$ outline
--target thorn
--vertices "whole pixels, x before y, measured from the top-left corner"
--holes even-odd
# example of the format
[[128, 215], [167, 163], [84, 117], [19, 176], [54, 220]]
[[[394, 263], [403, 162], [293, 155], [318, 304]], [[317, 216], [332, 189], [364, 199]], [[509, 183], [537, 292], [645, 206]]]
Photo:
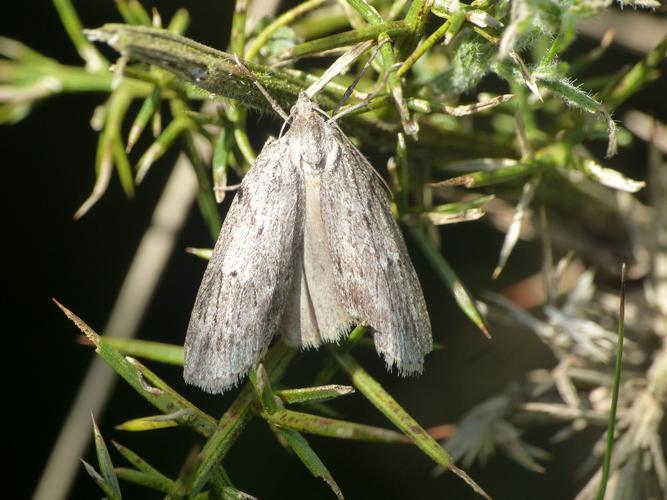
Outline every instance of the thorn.
[[52, 301], [63, 311], [67, 318], [71, 320], [96, 348], [99, 348], [100, 342], [100, 338], [98, 334], [88, 325], [84, 321], [63, 305], [56, 299], [52, 297]]

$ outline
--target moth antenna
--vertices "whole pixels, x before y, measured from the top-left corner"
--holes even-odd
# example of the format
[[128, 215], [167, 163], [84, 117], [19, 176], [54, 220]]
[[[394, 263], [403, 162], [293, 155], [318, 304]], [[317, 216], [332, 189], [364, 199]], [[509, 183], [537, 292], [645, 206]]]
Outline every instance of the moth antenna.
[[[359, 82], [373, 62], [379, 51], [384, 44], [389, 42], [389, 39], [384, 39], [375, 49], [373, 53], [359, 73], [338, 102], [331, 114], [335, 117], [341, 107], [349, 98]], [[367, 95], [363, 102], [370, 100], [370, 96]], [[382, 88], [385, 87], [383, 83]]]
[[282, 117], [285, 122], [289, 121], [289, 116], [282, 108], [278, 103], [268, 92], [258, 80], [253, 73], [248, 70], [242, 63], [239, 58], [238, 55], [234, 54], [234, 60], [237, 65], [241, 70], [254, 84], [259, 90], [273, 109], [278, 115]]
[[214, 191], [228, 192], [237, 190], [241, 185], [241, 183], [236, 184], [223, 186], [218, 186], [214, 188]]
[[389, 76], [391, 72], [395, 71], [399, 66], [399, 64], [396, 64], [385, 73], [382, 83], [379, 86], [377, 90], [367, 96], [362, 102], [355, 105], [351, 106], [336, 114], [329, 121], [335, 121], [357, 110], [362, 108], [367, 105], [381, 93], [384, 89]]
[[[369, 40], [355, 45], [349, 49], [342, 55], [321, 75], [319, 79], [308, 87], [305, 92], [307, 96], [311, 99], [318, 93], [334, 78], [343, 72], [374, 44], [373, 40]], [[358, 78], [347, 91], [350, 93], [358, 81]]]
[[328, 114], [328, 113], [316, 106], [314, 106], [314, 109], [321, 114], [328, 120], [331, 118]]

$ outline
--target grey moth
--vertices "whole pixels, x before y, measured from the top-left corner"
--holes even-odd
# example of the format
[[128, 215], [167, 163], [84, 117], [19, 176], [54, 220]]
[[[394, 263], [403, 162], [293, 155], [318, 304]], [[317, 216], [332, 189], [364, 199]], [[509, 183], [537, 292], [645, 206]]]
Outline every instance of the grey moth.
[[431, 327], [421, 287], [407, 252], [403, 237], [392, 215], [383, 184], [371, 165], [334, 122], [328, 120], [303, 92], [290, 112], [290, 128], [281, 138], [268, 140], [236, 193], [202, 280], [191, 315], [185, 343], [185, 381], [213, 393], [220, 393], [234, 386], [257, 363], [275, 335], [282, 334], [284, 341], [295, 346], [317, 347], [323, 342], [336, 342], [347, 335], [352, 326], [365, 321], [372, 333], [376, 349], [391, 370], [394, 366], [402, 376], [422, 372], [424, 356], [432, 350]]

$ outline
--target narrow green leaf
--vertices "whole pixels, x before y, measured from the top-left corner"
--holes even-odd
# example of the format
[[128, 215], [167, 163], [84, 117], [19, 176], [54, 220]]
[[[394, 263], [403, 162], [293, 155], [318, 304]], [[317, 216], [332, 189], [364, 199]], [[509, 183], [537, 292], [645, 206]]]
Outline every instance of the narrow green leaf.
[[605, 186], [622, 191], [633, 193], [638, 191], [644, 187], [646, 183], [643, 181], [637, 181], [626, 177], [618, 171], [608, 168], [603, 167], [593, 160], [584, 157], [579, 164], [579, 170], [591, 179]]
[[134, 197], [135, 192], [134, 187], [134, 179], [131, 165], [125, 149], [124, 149], [121, 141], [115, 141], [113, 145], [113, 156], [116, 169], [118, 175], [123, 189], [127, 197], [130, 198]]
[[189, 410], [193, 413], [178, 419], [182, 424], [191, 428], [200, 434], [206, 436], [211, 435], [216, 427], [215, 420], [206, 414], [175, 391], [152, 372], [136, 360], [132, 358], [127, 358], [109, 344], [106, 339], [100, 336], [95, 332], [81, 319], [54, 299], [56, 303], [70, 320], [81, 330], [96, 348], [96, 352], [125, 380], [143, 397], [157, 408], [167, 414], [171, 414], [180, 410]]
[[167, 478], [166, 481], [162, 480], [154, 475], [139, 470], [122, 467], [118, 467], [114, 469], [118, 477], [123, 480], [141, 486], [164, 493], [168, 493], [173, 487], [173, 481]]
[[278, 390], [274, 392], [284, 403], [291, 404], [321, 402], [326, 401], [350, 394], [354, 392], [354, 388], [350, 386], [338, 385], [327, 385], [323, 386]]
[[[210, 476], [214, 469], [222, 460], [247, 424], [252, 418], [252, 407], [255, 397], [251, 384], [246, 384], [235, 400], [218, 422], [215, 432], [207, 442], [201, 453], [201, 464], [198, 468], [192, 488], [193, 494], [201, 491], [208, 481]], [[263, 361], [270, 379], [274, 383], [280, 379], [295, 354], [295, 350], [279, 341], [268, 353]]]
[[83, 34], [83, 26], [74, 7], [73, 6], [71, 0], [52, 0], [57, 11], [61, 21], [66, 31], [82, 59], [86, 62], [87, 69], [92, 72], [99, 71], [108, 66], [108, 63], [98, 50], [87, 40]]
[[443, 181], [430, 184], [433, 187], [442, 187], [463, 186], [467, 188], [479, 187], [493, 185], [518, 179], [539, 171], [540, 164], [536, 162], [507, 162], [503, 165], [489, 170], [482, 170], [459, 176]]
[[117, 142], [122, 143], [120, 132], [123, 119], [132, 100], [132, 95], [127, 86], [122, 85], [114, 91], [109, 99], [105, 118], [104, 129], [100, 135], [97, 152], [96, 163], [97, 178], [91, 194], [78, 209], [74, 215], [75, 220], [81, 218], [104, 194], [109, 184], [114, 163], [114, 151]]
[[444, 258], [431, 244], [421, 230], [413, 226], [409, 226], [410, 232], [417, 242], [434, 269], [452, 294], [460, 308], [483, 333], [488, 338], [490, 338], [489, 331], [483, 316], [478, 308], [476, 303], [473, 297], [448, 263]]
[[207, 248], [199, 248], [187, 247], [186, 252], [196, 256], [205, 260], [209, 260], [212, 256], [213, 249]]
[[190, 120], [184, 117], [180, 117], [172, 120], [150, 147], [146, 151], [139, 160], [137, 164], [136, 183], [140, 185], [150, 168], [159, 158], [163, 156], [176, 140], [191, 124]]
[[268, 25], [251, 41], [246, 49], [244, 57], [248, 60], [253, 60], [258, 55], [260, 51], [276, 32], [281, 28], [291, 23], [296, 19], [301, 16], [325, 3], [326, 0], [310, 0], [301, 3], [285, 12]]
[[328, 50], [335, 48], [349, 46], [363, 41], [376, 39], [382, 33], [386, 33], [392, 37], [399, 37], [407, 33], [408, 29], [404, 22], [400, 21], [393, 21], [395, 22], [384, 23], [332, 35], [303, 43], [290, 48], [281, 53], [278, 58], [280, 60], [286, 60], [305, 56]]
[[183, 35], [186, 31], [189, 26], [191, 20], [189, 12], [184, 8], [179, 8], [174, 14], [167, 27], [167, 30], [175, 34], [179, 35]]
[[[115, 426], [115, 429], [120, 430], [134, 432], [140, 432], [166, 428], [176, 427], [182, 425], [177, 420], [171, 419], [156, 418], [155, 416], [148, 416], [150, 417], [145, 417], [129, 420]], [[165, 417], [161, 415], [157, 417]]]
[[139, 1], [140, 0], [126, 0], [128, 8], [132, 16], [136, 20], [136, 24], [147, 26], [152, 26], [152, 22], [151, 17]]
[[628, 71], [624, 75], [621, 81], [612, 89], [606, 102], [610, 109], [614, 109], [624, 102], [631, 96], [659, 77], [662, 73], [656, 70], [662, 64], [667, 53], [667, 34], [654, 49], [646, 55], [646, 57], [637, 63]]
[[142, 25], [141, 21], [136, 16], [134, 11], [129, 7], [128, 0], [116, 0], [116, 7], [121, 16], [126, 23], [133, 25]]
[[330, 349], [339, 365], [350, 377], [354, 385], [359, 391], [418, 447], [437, 464], [450, 470], [463, 479], [478, 494], [490, 500], [490, 498], [465, 472], [454, 466], [448, 454], [441, 445], [419, 425], [383, 387], [354, 360], [350, 354], [341, 353], [332, 348]]
[[332, 489], [339, 499], [343, 498], [340, 490], [333, 477], [303, 436], [296, 430], [272, 425], [271, 417], [284, 411], [281, 402], [273, 392], [269, 378], [264, 367], [261, 362], [257, 369], [250, 372], [250, 379], [257, 397], [263, 408], [262, 416], [269, 422], [271, 429], [275, 431], [281, 443], [290, 447], [315, 477], [323, 479]]
[[251, 369], [249, 373], [249, 379], [255, 391], [256, 396], [262, 408], [266, 412], [271, 413], [282, 407], [282, 404], [276, 398], [272, 390], [268, 375], [262, 363], [260, 363], [256, 369]]
[[138, 470], [146, 474], [154, 477], [156, 481], [166, 484], [172, 483], [172, 481], [148, 463], [137, 454], [128, 448], [114, 441], [111, 441], [120, 454]]
[[452, 214], [452, 215], [464, 212], [473, 209], [481, 208], [495, 198], [495, 195], [491, 194], [492, 195], [486, 195], [476, 196], [473, 198], [467, 199], [460, 201], [434, 206], [431, 210], [435, 212], [446, 214]]
[[113, 500], [121, 500], [121, 497], [117, 495], [113, 489], [96, 470], [92, 466], [82, 459], [80, 459], [86, 471], [104, 493], [108, 499]]
[[101, 474], [105, 482], [109, 487], [113, 493], [113, 498], [120, 498], [122, 497], [117, 479], [106, 445], [93, 416], [91, 415], [93, 426], [95, 447]]
[[302, 462], [316, 478], [320, 478], [328, 484], [336, 496], [341, 500], [343, 499], [342, 492], [329, 471], [304, 437], [298, 431], [287, 429], [281, 429], [281, 433], [290, 447], [297, 455]]
[[521, 196], [514, 212], [511, 223], [506, 233], [500, 253], [498, 263], [492, 274], [492, 278], [495, 279], [501, 274], [519, 238], [523, 221], [528, 211], [531, 202], [535, 194], [540, 178], [540, 176], [535, 176], [524, 184]]
[[391, 430], [325, 417], [284, 409], [280, 409], [270, 413], [263, 413], [262, 416], [277, 426], [311, 434], [335, 438], [370, 442], [395, 443], [406, 443], [406, 438], [401, 434]]
[[602, 111], [602, 104], [591, 96], [588, 92], [568, 81], [553, 79], [539, 78], [540, 84], [554, 92], [569, 104], [580, 108], [592, 113], [597, 113]]
[[410, 31], [408, 35], [398, 43], [398, 50], [404, 60], [411, 51], [414, 51], [423, 35], [426, 24], [429, 19], [429, 13], [435, 0], [412, 0], [405, 17], [405, 21]]
[[612, 390], [611, 405], [607, 433], [607, 443], [603, 460], [602, 475], [600, 482], [600, 488], [598, 494], [598, 500], [604, 500], [605, 494], [610, 472], [612, 453], [614, 445], [614, 437], [616, 421], [616, 416], [618, 400], [620, 391], [622, 368], [624, 335], [625, 327], [625, 298], [626, 276], [626, 266], [623, 262], [621, 273], [621, 287], [619, 311], [619, 326], [614, 378], [614, 382]]
[[110, 337], [102, 335], [101, 337], [107, 345], [119, 351], [120, 353], [131, 356], [182, 367], [184, 363], [183, 347], [182, 346], [138, 339], [131, 339]]
[[[316, 386], [329, 384], [328, 383], [338, 371], [339, 367], [334, 358], [330, 357], [325, 365], [316, 376], [313, 383]], [[356, 327], [350, 334], [347, 341], [344, 345], [343, 352], [349, 352], [357, 345], [362, 342], [364, 334], [367, 330], [367, 325], [362, 323]]]
[[190, 496], [191, 488], [198, 467], [200, 463], [200, 458], [199, 447], [195, 446], [187, 456], [177, 479], [173, 484], [171, 489], [164, 499], [167, 500], [184, 500]]
[[139, 138], [149, 121], [156, 111], [161, 99], [161, 90], [159, 87], [155, 87], [149, 96], [144, 101], [131, 126], [126, 147], [127, 152], [131, 151], [131, 150]]

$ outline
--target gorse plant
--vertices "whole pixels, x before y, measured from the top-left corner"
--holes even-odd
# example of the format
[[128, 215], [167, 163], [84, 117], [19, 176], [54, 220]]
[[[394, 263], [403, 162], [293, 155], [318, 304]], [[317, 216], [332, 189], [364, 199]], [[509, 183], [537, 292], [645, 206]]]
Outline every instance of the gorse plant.
[[[84, 467], [108, 498], [121, 498], [120, 478], [166, 494], [171, 498], [246, 498], [224, 469], [227, 454], [252, 417], [263, 418], [286, 448], [291, 449], [313, 475], [327, 482], [337, 497], [343, 496], [331, 473], [305, 438], [306, 434], [373, 442], [414, 444], [441, 469], [460, 475], [478, 495], [489, 496], [453, 462], [469, 466], [500, 451], [528, 469], [542, 472], [547, 453], [522, 439], [522, 430], [537, 423], [566, 422], [557, 440], [589, 426], [606, 427], [612, 404], [619, 416], [615, 458], [582, 490], [580, 498], [594, 498], [610, 478], [631, 497], [639, 475], [657, 497], [667, 495], [667, 472], [660, 437], [667, 386], [667, 348], [648, 342], [650, 337], [665, 338], [665, 321], [625, 322], [633, 337], [625, 342], [623, 377], [620, 360], [614, 369], [616, 308], [594, 284], [592, 270], [577, 271], [577, 254], [609, 268], [617, 263], [599, 243], [581, 240], [564, 221], [584, 205], [622, 219], [648, 282], [656, 278], [655, 262], [641, 254], [666, 256], [664, 237], [666, 221], [657, 208], [667, 194], [667, 183], [658, 157], [653, 168], [655, 210], [631, 197], [645, 185], [603, 165], [604, 160], [632, 141], [629, 133], [616, 125], [613, 110], [659, 76], [667, 48], [667, 37], [632, 68], [586, 82], [580, 75], [605, 53], [610, 41], [572, 59], [562, 56], [575, 40], [578, 23], [609, 8], [612, 2], [528, 0], [423, 1], [308, 0], [278, 14], [268, 13], [252, 26], [248, 21], [249, 0], [237, 0], [231, 24], [231, 43], [223, 52], [185, 37], [190, 15], [181, 9], [165, 24], [156, 10], [151, 14], [136, 0], [115, 1], [125, 23], [84, 30], [69, 0], [53, 0], [62, 21], [86, 67], [65, 66], [13, 40], [0, 39], [0, 123], [16, 123], [30, 113], [36, 102], [61, 93], [95, 91], [109, 94], [92, 121], [99, 131], [95, 187], [74, 216], [83, 217], [104, 194], [115, 174], [128, 197], [140, 182], [150, 182], [151, 171], [170, 148], [180, 148], [198, 178], [197, 206], [214, 240], [222, 227], [218, 206], [232, 188], [227, 180], [244, 176], [256, 157], [246, 127], [248, 109], [275, 115], [256, 81], [285, 109], [330, 66], [331, 59], [304, 59], [345, 54], [352, 45], [361, 56], [338, 71], [313, 98], [323, 110], [342, 115], [339, 124], [361, 147], [392, 152], [387, 168], [393, 211], [466, 316], [488, 337], [488, 320], [494, 317], [529, 327], [549, 346], [558, 362], [555, 369], [535, 371], [467, 413], [443, 447], [355, 359], [353, 349], [366, 347], [365, 325], [358, 325], [340, 346], [329, 345], [330, 359], [317, 376], [299, 388], [285, 388], [280, 382], [296, 352], [280, 341], [275, 342], [222, 417], [207, 415], [135, 358], [183, 366], [182, 347], [99, 335], [69, 310], [60, 306], [95, 347], [98, 354], [161, 414], [127, 421], [117, 428], [137, 432], [182, 425], [207, 439], [205, 446], [186, 457], [180, 477], [168, 478], [127, 447], [113, 443], [132, 468], [114, 466], [97, 425], [93, 427], [99, 465]], [[477, 220], [488, 213], [506, 234], [493, 277], [501, 275], [523, 230], [541, 233], [544, 243], [544, 299], [533, 314], [500, 296], [490, 295], [485, 303], [475, 300], [440, 252], [439, 225]], [[357, 390], [399, 430], [371, 426], [329, 416], [325, 402]], [[633, 305], [654, 319], [666, 313], [664, 275], [654, 291]], [[121, 54], [113, 64], [92, 43], [103, 42]], [[575, 250], [554, 265], [550, 237], [558, 246]], [[153, 133], [153, 143], [132, 160], [139, 138]], [[339, 370], [348, 376], [351, 386], [330, 383]], [[589, 471], [600, 465], [603, 445], [596, 446]], [[660, 7], [654, 0], [626, 2], [634, 7]], [[527, 216], [535, 206], [541, 215], [537, 228]], [[608, 391], [615, 381], [622, 386], [621, 399]], [[192, 253], [208, 259], [209, 249], [191, 249]], [[141, 103], [135, 116], [128, 116], [136, 101]], [[235, 61], [237, 55], [250, 74]]]

